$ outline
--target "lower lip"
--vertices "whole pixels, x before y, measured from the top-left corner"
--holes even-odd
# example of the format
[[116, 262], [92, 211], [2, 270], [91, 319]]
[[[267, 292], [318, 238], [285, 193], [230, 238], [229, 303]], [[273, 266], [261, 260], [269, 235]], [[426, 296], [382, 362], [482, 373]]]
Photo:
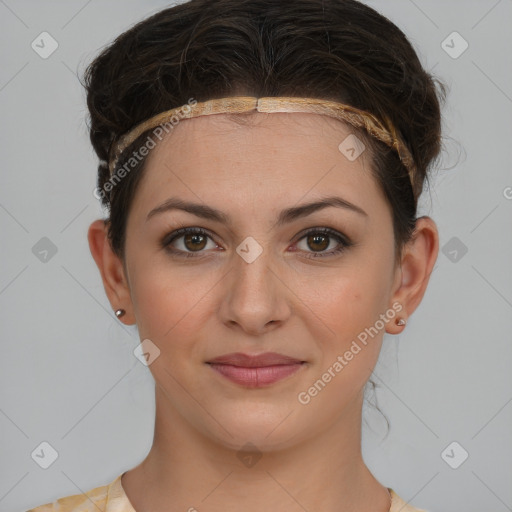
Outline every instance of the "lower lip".
[[272, 384], [285, 378], [295, 373], [303, 366], [303, 363], [276, 365], [265, 367], [240, 367], [231, 365], [215, 363], [208, 363], [213, 369], [228, 379], [236, 383], [247, 387], [254, 388], [261, 387]]

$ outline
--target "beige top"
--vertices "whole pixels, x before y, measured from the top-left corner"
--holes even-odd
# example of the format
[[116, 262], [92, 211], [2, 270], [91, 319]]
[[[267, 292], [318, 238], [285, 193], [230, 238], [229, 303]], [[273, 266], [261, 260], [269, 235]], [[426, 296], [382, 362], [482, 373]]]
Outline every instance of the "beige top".
[[[72, 495], [60, 498], [51, 503], [43, 504], [26, 512], [132, 512], [136, 512], [125, 493], [121, 483], [122, 474], [114, 479], [111, 483], [106, 485], [97, 487], [89, 491], [85, 494]], [[392, 504], [389, 512], [428, 512], [424, 510], [415, 508], [408, 504], [403, 500], [390, 488], [388, 488], [392, 498]]]

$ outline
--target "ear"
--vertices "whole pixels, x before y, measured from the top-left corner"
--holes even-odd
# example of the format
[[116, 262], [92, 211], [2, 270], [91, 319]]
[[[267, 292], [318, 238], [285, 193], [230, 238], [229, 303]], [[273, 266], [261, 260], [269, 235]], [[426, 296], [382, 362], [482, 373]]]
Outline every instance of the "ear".
[[[404, 247], [401, 259], [401, 263], [396, 270], [391, 303], [399, 302], [402, 306], [402, 310], [397, 314], [397, 318], [407, 319], [419, 305], [424, 295], [435, 263], [438, 255], [439, 245], [439, 234], [435, 223], [429, 216], [424, 216], [417, 219], [412, 239]], [[386, 333], [397, 334], [403, 330], [403, 326], [397, 326], [393, 321], [387, 324]]]
[[88, 229], [88, 240], [91, 253], [99, 269], [106, 294], [114, 311], [122, 307], [127, 313], [118, 320], [126, 324], [134, 324], [135, 322], [129, 286], [122, 260], [113, 251], [107, 235], [108, 231], [107, 223], [100, 219], [93, 222]]

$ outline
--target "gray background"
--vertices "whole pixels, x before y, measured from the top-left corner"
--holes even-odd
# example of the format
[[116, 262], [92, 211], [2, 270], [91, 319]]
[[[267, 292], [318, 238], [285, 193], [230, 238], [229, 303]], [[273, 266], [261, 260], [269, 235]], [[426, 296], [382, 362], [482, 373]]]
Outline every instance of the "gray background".
[[[93, 194], [97, 161], [87, 140], [84, 94], [76, 77], [104, 45], [135, 22], [170, 4], [162, 1], [108, 0], [28, 1], [0, 0], [0, 39], [3, 50], [0, 69], [1, 147], [0, 225], [2, 232], [0, 280], [0, 315], [2, 342], [0, 365], [0, 512], [19, 511], [110, 482], [117, 475], [141, 462], [151, 446], [154, 420], [153, 383], [150, 373], [131, 353], [138, 343], [137, 329], [123, 326], [113, 315], [87, 244], [86, 232], [90, 222], [104, 214]], [[511, 0], [388, 0], [367, 2], [397, 23], [410, 37], [426, 67], [441, 77], [450, 87], [445, 116], [446, 151], [432, 191], [423, 193], [420, 214], [432, 215], [439, 228], [441, 249], [425, 298], [400, 336], [386, 336], [376, 373], [378, 403], [392, 424], [386, 439], [384, 419], [373, 409], [366, 410], [362, 445], [365, 459], [377, 478], [415, 505], [431, 512], [512, 511], [512, 339], [512, 172], [512, 114]], [[59, 43], [56, 52], [43, 60], [30, 45], [45, 30]], [[44, 470], [30, 456], [43, 440], [55, 448], [59, 458]], [[456, 30], [470, 45], [457, 59], [452, 56], [463, 48], [460, 37], [445, 39]], [[460, 463], [463, 448], [470, 454], [456, 470], [445, 462]], [[460, 444], [444, 458], [441, 453], [454, 441]], [[41, 253], [48, 243], [49, 238], [58, 252]]]

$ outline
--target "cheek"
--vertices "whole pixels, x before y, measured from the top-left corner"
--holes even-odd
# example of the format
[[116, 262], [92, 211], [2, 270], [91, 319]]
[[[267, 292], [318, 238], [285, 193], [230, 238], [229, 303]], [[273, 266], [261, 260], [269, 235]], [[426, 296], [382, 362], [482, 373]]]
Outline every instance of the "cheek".
[[322, 319], [333, 332], [318, 339], [318, 357], [312, 373], [312, 377], [302, 389], [298, 399], [300, 404], [307, 404], [307, 413], [327, 423], [338, 417], [338, 413], [359, 397], [373, 371], [381, 349], [383, 331], [380, 324], [374, 327], [382, 311], [380, 296], [373, 287], [368, 287], [364, 279], [348, 279], [339, 281], [331, 287], [323, 302], [317, 301], [315, 306], [323, 311]]
[[374, 323], [376, 319], [386, 306], [388, 297], [388, 280], [384, 279], [385, 273], [375, 265], [372, 267], [368, 265], [360, 265], [340, 269], [338, 275], [332, 274], [326, 278], [312, 282], [304, 281], [301, 286], [303, 299], [323, 318], [332, 329], [338, 333], [353, 334], [354, 329], [362, 329]]
[[368, 265], [361, 260], [357, 266], [340, 269], [338, 277], [323, 281], [323, 294], [316, 287], [313, 294], [304, 282], [303, 293], [304, 301], [329, 328], [327, 335], [320, 338], [319, 348], [322, 354], [320, 363], [321, 369], [328, 369], [341, 355], [347, 362], [347, 366], [342, 370], [346, 378], [359, 380], [358, 374], [366, 379], [371, 372], [377, 360], [380, 350], [382, 338], [385, 330], [380, 315], [386, 311], [388, 296], [388, 282], [384, 276], [388, 275], [376, 264]]
[[194, 350], [194, 345], [189, 342], [215, 309], [211, 303], [216, 280], [214, 273], [201, 272], [199, 276], [197, 269], [181, 267], [164, 261], [160, 257], [153, 260], [147, 258], [133, 261], [134, 265], [138, 265], [137, 274], [132, 283], [132, 295], [137, 325], [141, 339], [149, 338], [167, 352], [190, 351]]

